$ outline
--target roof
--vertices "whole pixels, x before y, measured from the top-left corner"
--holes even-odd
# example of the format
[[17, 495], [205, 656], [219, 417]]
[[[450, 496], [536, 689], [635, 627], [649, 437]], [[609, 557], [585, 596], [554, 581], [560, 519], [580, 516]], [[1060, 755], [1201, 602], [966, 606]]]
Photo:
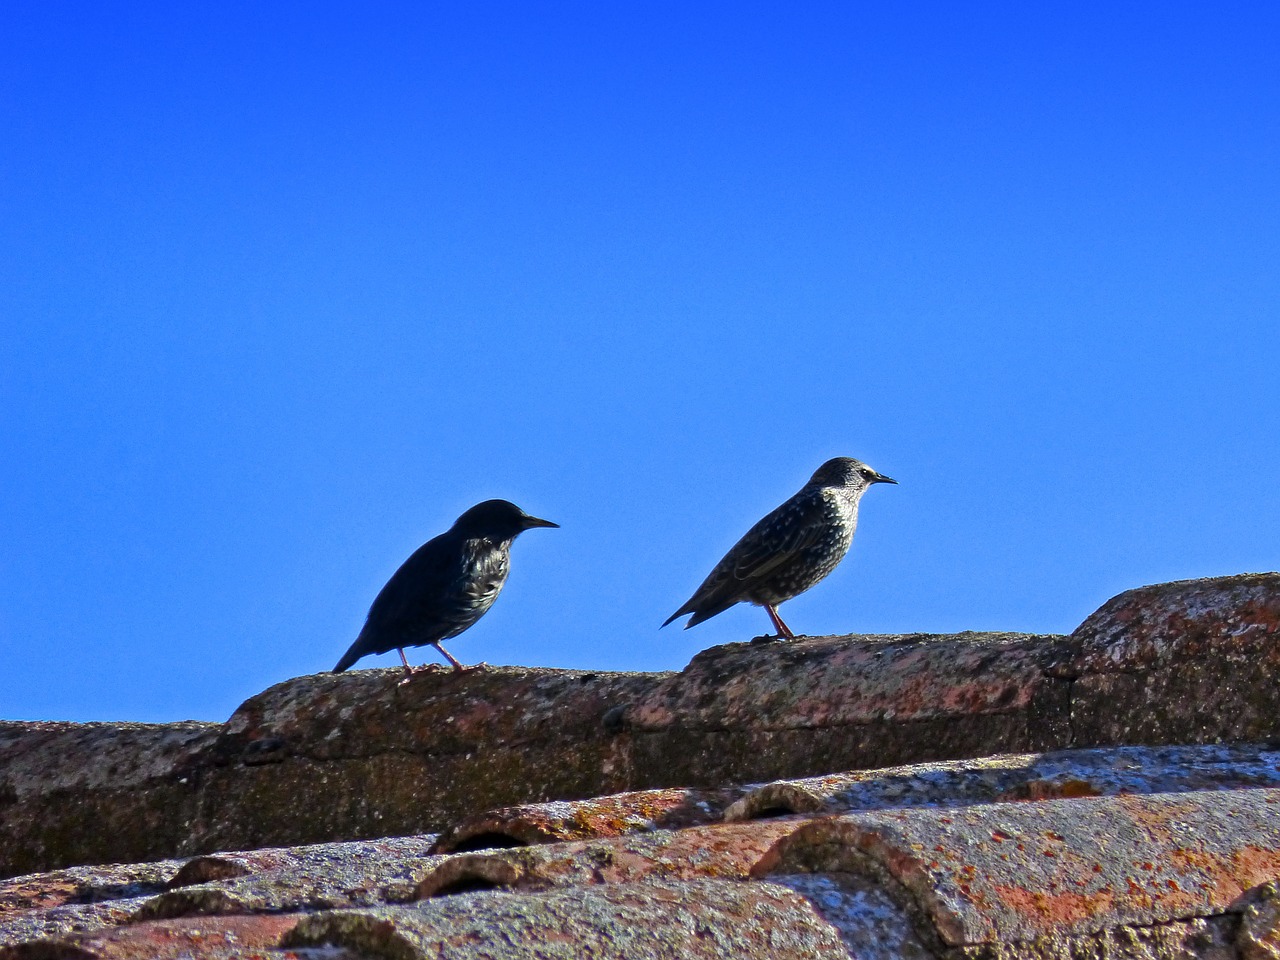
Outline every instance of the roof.
[[0, 842], [8, 881], [0, 881], [0, 957], [755, 957], [1272, 956], [1280, 946], [1275, 878], [1280, 877], [1280, 756], [1275, 668], [1280, 628], [1280, 574], [1260, 574], [1153, 586], [1117, 596], [1069, 636], [983, 635], [806, 638], [795, 642], [736, 644], [704, 651], [680, 674], [603, 674], [511, 668], [421, 675], [402, 688], [399, 670], [297, 678], [252, 698], [224, 724], [7, 724], [0, 726]]

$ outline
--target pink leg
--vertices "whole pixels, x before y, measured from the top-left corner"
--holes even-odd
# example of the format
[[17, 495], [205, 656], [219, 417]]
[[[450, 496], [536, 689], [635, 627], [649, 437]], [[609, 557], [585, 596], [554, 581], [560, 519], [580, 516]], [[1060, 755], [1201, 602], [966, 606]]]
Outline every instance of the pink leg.
[[404, 653], [403, 648], [397, 648], [399, 654], [406, 672], [406, 678], [411, 677], [413, 673], [413, 669], [409, 664]]
[[463, 671], [468, 669], [448, 652], [439, 642], [433, 644], [439, 651], [452, 665], [455, 671]]
[[765, 604], [764, 606], [773, 623], [774, 627], [778, 630], [780, 637], [784, 637], [790, 639], [794, 639], [795, 635], [782, 619], [775, 606], [770, 604]]

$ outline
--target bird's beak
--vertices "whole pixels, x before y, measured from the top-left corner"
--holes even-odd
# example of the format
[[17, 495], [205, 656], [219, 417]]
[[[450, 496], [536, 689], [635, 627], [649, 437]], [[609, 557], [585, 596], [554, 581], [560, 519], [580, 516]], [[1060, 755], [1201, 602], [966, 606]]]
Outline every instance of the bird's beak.
[[559, 528], [559, 524], [546, 520], [531, 516], [526, 515], [522, 521], [524, 529], [528, 529], [538, 527]]
[[897, 484], [897, 481], [886, 476], [876, 473], [871, 479], [871, 483], [884, 483]]

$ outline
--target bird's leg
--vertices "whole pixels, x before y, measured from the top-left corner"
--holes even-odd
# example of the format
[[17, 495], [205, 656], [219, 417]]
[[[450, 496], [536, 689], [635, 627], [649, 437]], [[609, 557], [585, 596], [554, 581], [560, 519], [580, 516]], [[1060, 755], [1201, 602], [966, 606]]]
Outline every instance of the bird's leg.
[[779, 614], [774, 604], [765, 604], [764, 606], [780, 636], [789, 639], [794, 639], [795, 635], [782, 619]]
[[452, 665], [456, 673], [469, 669], [455, 658], [438, 642], [433, 644], [439, 651]]
[[406, 672], [406, 678], [411, 677], [414, 671], [408, 662], [405, 656], [403, 648], [396, 648], [399, 654]]

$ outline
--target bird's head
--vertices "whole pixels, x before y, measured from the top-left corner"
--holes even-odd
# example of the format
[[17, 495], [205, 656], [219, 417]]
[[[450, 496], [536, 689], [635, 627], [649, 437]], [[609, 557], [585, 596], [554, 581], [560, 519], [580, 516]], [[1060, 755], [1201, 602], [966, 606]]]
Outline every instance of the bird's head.
[[454, 524], [454, 529], [470, 534], [497, 540], [509, 540], [525, 530], [536, 527], [559, 527], [556, 523], [529, 515], [511, 502], [499, 498], [478, 503], [463, 513]]
[[810, 486], [853, 488], [859, 492], [876, 483], [897, 483], [897, 481], [879, 473], [864, 463], [853, 458], [837, 457], [826, 462], [814, 473], [809, 482]]

